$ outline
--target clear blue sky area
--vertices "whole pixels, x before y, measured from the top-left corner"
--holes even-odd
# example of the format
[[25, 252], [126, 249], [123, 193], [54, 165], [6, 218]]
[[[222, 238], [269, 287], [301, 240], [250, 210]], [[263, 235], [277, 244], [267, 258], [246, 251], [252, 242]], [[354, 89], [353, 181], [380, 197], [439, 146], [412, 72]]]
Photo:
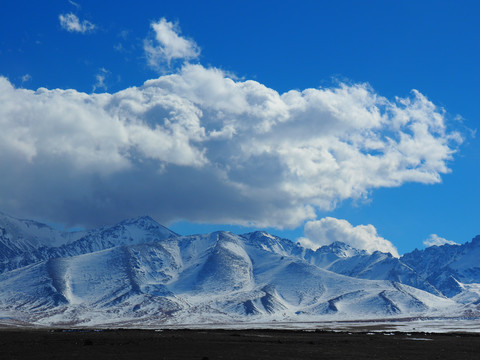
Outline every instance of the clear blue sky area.
[[[182, 36], [196, 43], [202, 52], [194, 62], [207, 67], [219, 68], [240, 80], [254, 80], [281, 94], [290, 90], [333, 87], [341, 81], [349, 84], [368, 83], [374, 92], [392, 101], [397, 97], [409, 97], [412, 89], [418, 90], [437, 106], [445, 109], [448, 129], [460, 132], [464, 140], [448, 163], [451, 173], [441, 175], [442, 182], [428, 185], [409, 181], [397, 187], [371, 188], [366, 199], [341, 201], [334, 210], [316, 209], [317, 218], [330, 217], [347, 220], [353, 225], [372, 224], [380, 236], [391, 241], [401, 253], [424, 247], [423, 241], [432, 234], [462, 244], [480, 233], [480, 143], [475, 133], [480, 119], [479, 97], [480, 93], [480, 1], [180, 1], [31, 1], [19, 0], [2, 3], [0, 14], [0, 76], [6, 77], [15, 87], [35, 90], [41, 87], [49, 89], [73, 89], [86, 93], [117, 92], [132, 86], [140, 86], [147, 80], [156, 78], [167, 73], [148, 66], [144, 48], [145, 39], [154, 37], [150, 24], [163, 18], [178, 25]], [[241, 233], [254, 230], [214, 220], [201, 224], [185, 216], [185, 220], [165, 225], [182, 234], [196, 233], [225, 229]], [[90, 32], [66, 31], [59, 19], [60, 14], [72, 14], [94, 26]], [[292, 229], [266, 228], [269, 232], [295, 240], [303, 235], [303, 224]], [[42, 219], [55, 222], [59, 219]]]

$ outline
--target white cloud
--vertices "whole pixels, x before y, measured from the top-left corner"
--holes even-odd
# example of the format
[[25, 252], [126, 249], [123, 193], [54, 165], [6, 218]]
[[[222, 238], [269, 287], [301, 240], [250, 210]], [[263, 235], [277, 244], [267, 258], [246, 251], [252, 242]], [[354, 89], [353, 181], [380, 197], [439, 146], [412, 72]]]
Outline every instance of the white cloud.
[[170, 66], [172, 60], [191, 60], [197, 58], [201, 51], [194, 41], [180, 36], [180, 30], [178, 25], [167, 21], [164, 17], [157, 22], [153, 22], [151, 26], [155, 33], [155, 41], [149, 40], [145, 40], [144, 44], [144, 48], [149, 65], [156, 69], [161, 69], [165, 62]]
[[68, 0], [70, 4], [74, 6], [78, 9], [81, 7], [79, 4], [71, 0]]
[[85, 33], [92, 32], [96, 27], [95, 25], [87, 20], [80, 22], [79, 18], [73, 13], [66, 14], [59, 14], [59, 20], [62, 28], [70, 32], [74, 32]]
[[26, 74], [22, 76], [21, 79], [22, 83], [29, 82], [32, 78], [33, 77], [29, 74]]
[[338, 241], [345, 243], [357, 249], [366, 250], [369, 254], [375, 251], [388, 252], [394, 256], [399, 257], [398, 252], [394, 245], [389, 241], [379, 236], [376, 229], [373, 225], [364, 225], [352, 226], [348, 221], [329, 217], [320, 220], [307, 222], [304, 228], [305, 238], [300, 238], [299, 242], [304, 246], [315, 250], [320, 247]]
[[95, 77], [96, 78], [96, 82], [93, 87], [93, 92], [94, 92], [98, 89], [104, 89], [105, 91], [109, 89], [108, 88], [105, 82], [106, 78], [109, 73], [109, 72], [107, 69], [103, 68], [101, 68]]
[[389, 101], [364, 84], [342, 85], [333, 88], [294, 90], [281, 94], [255, 81], [234, 81], [219, 69], [187, 64], [175, 73], [147, 81], [143, 86], [129, 88], [116, 93], [86, 94], [73, 90], [15, 89], [6, 78], [0, 78], [0, 174], [0, 207], [3, 211], [31, 216], [41, 215], [57, 222], [77, 222], [94, 225], [146, 213], [151, 214], [164, 223], [179, 219], [220, 223], [224, 222], [257, 226], [294, 227], [316, 217], [316, 209], [331, 210], [342, 200], [364, 198], [374, 188], [400, 186], [406, 182], [439, 183], [442, 174], [449, 172], [447, 164], [461, 139], [458, 134], [447, 129], [444, 112], [415, 90], [410, 97]]
[[428, 238], [424, 240], [423, 244], [424, 244], [425, 247], [437, 246], [441, 246], [446, 244], [453, 245], [458, 245], [458, 244], [454, 242], [438, 236], [437, 234], [430, 234]]

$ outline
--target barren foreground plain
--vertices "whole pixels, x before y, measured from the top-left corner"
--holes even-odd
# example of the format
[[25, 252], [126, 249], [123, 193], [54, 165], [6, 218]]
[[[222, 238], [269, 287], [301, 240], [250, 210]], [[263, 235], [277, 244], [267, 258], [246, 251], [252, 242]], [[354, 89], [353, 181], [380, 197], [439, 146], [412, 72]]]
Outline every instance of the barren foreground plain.
[[5, 328], [0, 330], [0, 359], [205, 359], [375, 359], [480, 359], [480, 335], [463, 333], [443, 334], [422, 333], [350, 332], [274, 330], [164, 330], [160, 331], [148, 330], [100, 330], [32, 329]]

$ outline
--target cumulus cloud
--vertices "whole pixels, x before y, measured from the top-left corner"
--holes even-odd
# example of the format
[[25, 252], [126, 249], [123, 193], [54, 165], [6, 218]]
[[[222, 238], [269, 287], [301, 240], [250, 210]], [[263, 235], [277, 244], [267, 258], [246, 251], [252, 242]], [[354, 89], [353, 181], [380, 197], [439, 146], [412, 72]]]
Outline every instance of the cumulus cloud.
[[[365, 198], [375, 188], [400, 186], [408, 181], [429, 184], [440, 182], [442, 174], [449, 172], [448, 163], [462, 137], [447, 128], [444, 112], [416, 90], [409, 97], [387, 100], [365, 84], [341, 85], [330, 88], [292, 90], [282, 94], [258, 82], [233, 80], [220, 70], [187, 63], [176, 72], [115, 93], [87, 94], [70, 89], [39, 89], [35, 91], [14, 87], [5, 77], [0, 79], [0, 209], [13, 215], [43, 217], [59, 223], [96, 225], [146, 213], [165, 223], [180, 219], [192, 221], [240, 224], [254, 226], [295, 227], [310, 219], [316, 219], [316, 209], [329, 210], [345, 199]], [[351, 233], [361, 232], [378, 241], [373, 228], [356, 228]]]
[[194, 41], [180, 36], [180, 29], [178, 25], [168, 21], [164, 17], [157, 22], [152, 22], [151, 26], [155, 34], [155, 40], [147, 39], [144, 43], [144, 48], [149, 65], [156, 69], [161, 69], [166, 62], [170, 67], [172, 60], [191, 60], [197, 58], [200, 53], [200, 49]]
[[446, 239], [441, 237], [436, 234], [430, 234], [428, 238], [423, 241], [424, 246], [426, 247], [437, 246], [441, 246], [446, 244], [453, 245], [459, 245], [453, 241], [449, 240]]
[[348, 244], [354, 248], [364, 250], [371, 254], [375, 251], [388, 252], [397, 257], [399, 256], [396, 247], [389, 241], [379, 236], [376, 229], [373, 225], [362, 225], [354, 226], [345, 220], [327, 217], [320, 220], [310, 221], [305, 224], [304, 231], [305, 237], [298, 240], [305, 247], [315, 250], [320, 247], [338, 241]]
[[70, 32], [76, 32], [84, 34], [85, 33], [92, 32], [96, 27], [95, 25], [87, 20], [80, 21], [80, 20], [76, 15], [72, 13], [66, 14], [59, 14], [59, 20], [62, 28]]

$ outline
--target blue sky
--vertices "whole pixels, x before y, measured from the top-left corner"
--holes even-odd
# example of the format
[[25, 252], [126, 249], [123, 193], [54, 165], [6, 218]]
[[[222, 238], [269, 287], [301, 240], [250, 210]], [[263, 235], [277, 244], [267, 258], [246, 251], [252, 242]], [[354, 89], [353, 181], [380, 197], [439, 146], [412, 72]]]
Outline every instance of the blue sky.
[[[169, 2], [147, 1], [131, 2], [55, 1], [20, 1], [4, 4], [0, 16], [0, 75], [7, 79], [0, 102], [5, 146], [0, 147], [1, 172], [11, 174], [0, 182], [0, 210], [15, 215], [74, 226], [93, 226], [147, 213], [182, 234], [222, 229], [242, 232], [258, 227], [292, 239], [303, 237], [305, 244], [324, 244], [333, 236], [346, 236], [354, 244], [377, 247], [387, 238], [401, 253], [423, 247], [424, 240], [442, 238], [462, 244], [478, 234], [480, 146], [475, 133], [480, 114], [477, 98], [480, 93], [480, 30], [478, 24], [480, 8], [478, 1], [306, 1], [258, 2], [181, 1]], [[396, 119], [385, 109], [401, 108], [404, 116], [419, 116], [418, 122], [434, 129], [432, 117], [440, 116], [443, 131], [429, 130], [430, 138], [416, 136], [409, 144], [400, 144], [400, 134], [391, 124]], [[394, 156], [402, 166], [388, 161], [378, 169], [372, 159], [389, 146], [387, 138], [397, 139]], [[158, 40], [162, 31], [176, 34], [188, 48], [177, 47], [178, 56]], [[329, 177], [320, 169], [327, 164], [324, 150], [333, 157], [340, 169]], [[207, 92], [205, 84], [229, 87], [228, 78], [238, 85], [229, 93]], [[300, 113], [298, 107], [307, 97], [305, 89], [319, 90], [310, 94], [311, 107]], [[255, 105], [268, 106], [273, 101], [271, 118], [258, 113]], [[370, 110], [364, 123], [353, 126], [359, 110]], [[391, 117], [377, 123], [372, 106]], [[361, 147], [374, 138], [383, 148]], [[280, 96], [291, 91], [303, 96], [287, 99]], [[170, 89], [178, 99], [172, 100], [162, 92]], [[133, 108], [131, 98], [149, 110]], [[151, 79], [162, 79], [145, 88], [141, 85]], [[337, 146], [351, 146], [342, 156]], [[301, 162], [310, 155], [313, 167]], [[344, 85], [344, 93], [329, 96]], [[412, 111], [423, 103], [420, 115]], [[411, 94], [416, 88], [423, 100]], [[397, 97], [412, 102], [407, 107]], [[412, 134], [408, 124], [402, 134]], [[171, 116], [171, 123], [164, 125], [164, 118]], [[23, 90], [49, 89], [41, 93]], [[308, 235], [304, 228], [305, 222], [310, 222]], [[153, 28], [163, 20], [163, 29]], [[135, 86], [135, 95], [125, 92]], [[161, 105], [149, 107], [154, 99]], [[52, 89], [75, 90], [61, 93]], [[113, 110], [117, 103], [122, 111]]]

